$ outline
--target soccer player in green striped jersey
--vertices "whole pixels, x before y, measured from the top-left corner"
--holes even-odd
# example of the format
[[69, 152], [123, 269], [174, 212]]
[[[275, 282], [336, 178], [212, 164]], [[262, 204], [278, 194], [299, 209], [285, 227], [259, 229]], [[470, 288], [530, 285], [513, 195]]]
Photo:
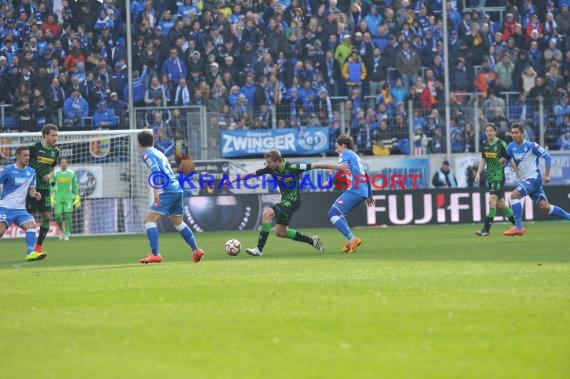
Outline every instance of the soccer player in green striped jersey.
[[41, 200], [37, 201], [29, 196], [27, 200], [27, 208], [30, 213], [37, 211], [41, 213], [42, 217], [42, 221], [40, 225], [40, 230], [35, 248], [35, 252], [43, 252], [43, 242], [49, 230], [51, 218], [50, 187], [51, 179], [54, 168], [57, 164], [60, 154], [60, 150], [55, 146], [57, 141], [58, 133], [57, 125], [47, 124], [42, 129], [42, 134], [43, 140], [29, 146], [30, 154], [30, 167], [36, 171], [37, 184], [36, 189], [41, 195]]
[[[60, 169], [54, 172], [51, 183], [51, 203], [54, 207], [54, 212], [57, 223], [60, 229], [60, 239], [69, 240], [71, 230], [73, 207], [79, 208], [81, 205], [78, 182], [74, 171], [68, 168], [68, 162], [65, 157], [60, 160]], [[62, 224], [65, 219], [65, 228]]]
[[[245, 249], [248, 254], [254, 256], [262, 256], [264, 247], [271, 229], [271, 222], [275, 217], [275, 232], [277, 236], [309, 244], [322, 253], [325, 249], [319, 235], [309, 236], [289, 227], [291, 219], [294, 213], [301, 205], [300, 182], [300, 175], [304, 172], [313, 169], [322, 169], [345, 170], [349, 168], [346, 164], [336, 165], [325, 163], [312, 163], [314, 164], [293, 163], [283, 159], [279, 150], [271, 150], [265, 153], [266, 166], [256, 171], [241, 176], [242, 180], [247, 180], [248, 176], [255, 176], [272, 175], [281, 192], [281, 199], [279, 204], [275, 204], [271, 207], [264, 210], [262, 214], [262, 229], [259, 236], [257, 246], [253, 248]], [[238, 180], [238, 178], [231, 181], [232, 183]]]
[[[504, 170], [506, 160], [509, 158], [506, 152], [507, 144], [502, 140], [497, 137], [497, 127], [492, 123], [486, 123], [485, 130], [487, 140], [483, 142], [483, 148], [482, 155], [475, 178], [475, 182], [480, 182], [482, 170], [486, 167], [487, 184], [490, 191], [489, 204], [489, 211], [486, 216], [484, 225], [482, 229], [475, 233], [479, 236], [488, 236], [497, 210], [497, 207], [502, 210], [504, 216], [514, 224], [513, 210], [505, 205], [504, 194], [505, 175]], [[512, 159], [509, 162], [518, 177], [518, 171]]]

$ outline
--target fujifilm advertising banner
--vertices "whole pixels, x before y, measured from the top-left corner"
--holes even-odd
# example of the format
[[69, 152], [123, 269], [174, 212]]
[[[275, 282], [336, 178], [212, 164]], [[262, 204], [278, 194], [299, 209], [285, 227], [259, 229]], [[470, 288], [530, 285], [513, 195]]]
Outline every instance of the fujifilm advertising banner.
[[273, 149], [279, 149], [284, 156], [293, 155], [313, 155], [327, 152], [329, 148], [329, 140], [328, 129], [324, 127], [312, 127], [310, 128], [296, 128], [261, 130], [225, 130], [221, 132], [221, 156], [224, 158], [242, 157], [250, 155], [262, 155], [267, 151]]
[[[390, 190], [372, 191], [376, 203], [374, 207], [359, 206], [350, 213], [347, 218], [350, 226], [401, 226], [438, 224], [481, 223], [487, 214], [488, 193], [477, 189], [466, 189], [446, 190], [431, 189], [429, 190]], [[261, 224], [261, 214], [265, 208], [280, 201], [280, 194], [248, 194], [244, 195], [203, 196], [184, 198], [184, 211], [187, 224], [195, 231], [226, 230], [257, 230]], [[332, 227], [327, 217], [327, 211], [342, 191], [306, 193], [302, 195], [302, 205], [293, 216], [292, 225], [299, 228], [316, 227]], [[549, 202], [567, 207], [570, 202], [570, 186], [548, 186], [547, 191]], [[555, 220], [555, 218], [541, 214], [528, 197], [523, 200], [523, 220]], [[161, 231], [175, 231], [168, 219], [164, 218], [159, 225]], [[494, 221], [506, 221], [499, 214]], [[506, 194], [507, 202], [510, 202], [510, 190]]]

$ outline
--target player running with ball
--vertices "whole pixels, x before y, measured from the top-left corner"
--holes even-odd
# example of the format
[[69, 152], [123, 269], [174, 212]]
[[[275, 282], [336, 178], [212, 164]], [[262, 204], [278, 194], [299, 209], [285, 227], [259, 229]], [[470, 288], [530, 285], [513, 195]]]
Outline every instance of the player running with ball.
[[[275, 217], [275, 232], [277, 236], [309, 244], [315, 248], [320, 252], [324, 252], [324, 246], [319, 236], [308, 236], [294, 229], [289, 228], [293, 213], [301, 206], [300, 185], [299, 175], [304, 172], [313, 169], [324, 169], [343, 170], [348, 167], [344, 165], [336, 165], [324, 163], [293, 163], [283, 159], [279, 150], [271, 150], [265, 153], [266, 167], [250, 173], [241, 176], [246, 182], [249, 177], [267, 175], [273, 175], [281, 192], [281, 198], [280, 202], [264, 210], [262, 214], [262, 229], [259, 235], [257, 247], [245, 249], [248, 254], [254, 256], [262, 256], [264, 247], [271, 229], [271, 222]], [[230, 182], [236, 182], [238, 177]]]

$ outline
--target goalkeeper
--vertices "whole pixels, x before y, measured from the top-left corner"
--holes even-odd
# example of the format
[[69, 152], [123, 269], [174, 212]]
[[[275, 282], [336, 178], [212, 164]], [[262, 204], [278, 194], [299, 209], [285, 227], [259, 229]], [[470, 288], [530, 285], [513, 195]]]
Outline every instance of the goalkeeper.
[[54, 172], [51, 183], [51, 204], [54, 208], [56, 222], [60, 229], [60, 234], [59, 238], [68, 241], [71, 231], [73, 207], [79, 208], [81, 204], [77, 179], [74, 171], [68, 168], [68, 160], [63, 157], [60, 161], [60, 169]]

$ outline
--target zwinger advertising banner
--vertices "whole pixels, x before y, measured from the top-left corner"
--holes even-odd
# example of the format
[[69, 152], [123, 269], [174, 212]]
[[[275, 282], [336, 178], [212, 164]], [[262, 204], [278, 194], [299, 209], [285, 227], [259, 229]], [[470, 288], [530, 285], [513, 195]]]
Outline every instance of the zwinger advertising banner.
[[242, 157], [250, 155], [262, 155], [267, 151], [273, 149], [279, 149], [284, 156], [293, 155], [313, 155], [327, 152], [329, 148], [329, 136], [327, 127], [313, 127], [307, 128], [266, 129], [262, 130], [225, 130], [221, 132], [221, 154], [222, 158]]

